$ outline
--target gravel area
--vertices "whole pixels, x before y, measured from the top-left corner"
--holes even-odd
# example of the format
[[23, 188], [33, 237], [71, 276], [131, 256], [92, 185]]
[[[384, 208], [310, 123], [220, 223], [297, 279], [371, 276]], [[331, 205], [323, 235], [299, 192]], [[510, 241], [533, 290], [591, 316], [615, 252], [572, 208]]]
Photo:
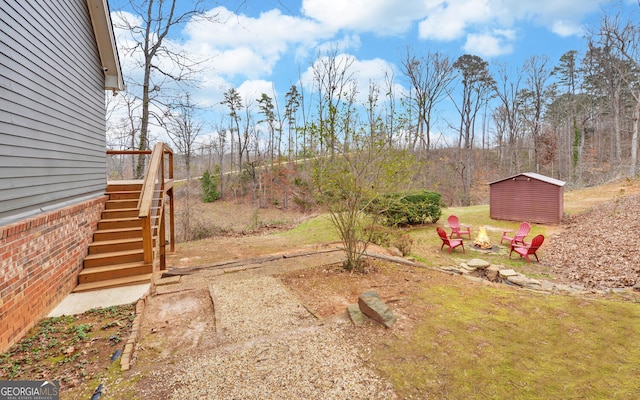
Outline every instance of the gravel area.
[[228, 343], [238, 343], [262, 336], [271, 335], [288, 329], [292, 329], [314, 321], [315, 319], [294, 296], [287, 291], [275, 278], [267, 276], [244, 280], [220, 282], [210, 285], [210, 291], [214, 300], [215, 312], [222, 328], [223, 342]]
[[261, 276], [238, 279], [238, 273], [229, 280], [223, 275], [210, 285], [218, 326], [222, 327], [221, 346], [196, 356], [184, 358], [179, 366], [172, 370], [184, 372], [167, 377], [166, 383], [172, 390], [170, 399], [391, 399], [396, 398], [391, 384], [378, 376], [368, 367], [349, 336], [353, 329], [351, 322], [344, 318], [319, 321], [290, 293], [273, 277]]

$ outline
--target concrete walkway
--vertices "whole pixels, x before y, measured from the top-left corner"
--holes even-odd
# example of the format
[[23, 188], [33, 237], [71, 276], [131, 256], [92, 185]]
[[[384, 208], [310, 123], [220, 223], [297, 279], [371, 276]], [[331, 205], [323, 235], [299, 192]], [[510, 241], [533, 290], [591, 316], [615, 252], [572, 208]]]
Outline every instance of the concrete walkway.
[[74, 293], [69, 294], [56, 308], [49, 313], [48, 317], [58, 317], [64, 315], [72, 315], [81, 314], [93, 308], [104, 308], [112, 306], [128, 304], [134, 303], [147, 294], [150, 288], [150, 283], [137, 285], [86, 292]]

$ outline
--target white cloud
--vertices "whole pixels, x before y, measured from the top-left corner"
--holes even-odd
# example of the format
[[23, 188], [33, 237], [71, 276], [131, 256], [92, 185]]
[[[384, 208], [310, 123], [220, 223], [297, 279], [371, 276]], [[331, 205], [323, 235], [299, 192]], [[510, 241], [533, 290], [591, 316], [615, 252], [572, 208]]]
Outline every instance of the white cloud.
[[577, 35], [581, 34], [580, 22], [584, 16], [597, 10], [602, 0], [582, 0], [577, 7], [575, 0], [504, 0], [500, 1], [480, 0], [450, 0], [441, 2], [430, 10], [428, 14], [418, 25], [420, 38], [444, 41], [458, 40], [471, 34], [472, 41], [484, 39], [485, 43], [489, 38], [482, 32], [489, 28], [494, 29], [515, 29], [520, 22], [532, 22], [544, 27], [561, 36]]
[[256, 104], [258, 99], [260, 99], [263, 92], [269, 96], [269, 97], [274, 98], [274, 90], [273, 83], [269, 81], [263, 80], [247, 80], [242, 83], [237, 89], [245, 104]]
[[[189, 21], [182, 32], [174, 32], [165, 43], [177, 49], [183, 49], [201, 60], [207, 60], [199, 77], [202, 81], [201, 90], [193, 96], [203, 104], [215, 106], [221, 99], [227, 87], [240, 87], [259, 98], [261, 92], [272, 93], [272, 81], [296, 80], [295, 63], [304, 67], [326, 48], [353, 54], [370, 45], [367, 34], [386, 35], [405, 35], [402, 39], [411, 44], [413, 38], [406, 37], [417, 27], [419, 37], [424, 40], [452, 41], [466, 52], [491, 57], [511, 53], [514, 49], [518, 37], [527, 32], [521, 27], [533, 23], [546, 28], [560, 36], [581, 35], [581, 20], [585, 15], [596, 12], [601, 0], [581, 0], [579, 7], [574, 0], [314, 0], [299, 0], [301, 15], [285, 15], [280, 9], [273, 9], [251, 16], [231, 11], [224, 7], [216, 7], [208, 13], [218, 18], [218, 22], [204, 21]], [[369, 80], [382, 84], [384, 80], [384, 70], [393, 69], [391, 62], [375, 58], [366, 60], [356, 60], [352, 67], [360, 85], [358, 89], [360, 96], [365, 96]], [[141, 53], [127, 54], [120, 52], [121, 62], [126, 77], [140, 81], [142, 69]], [[130, 32], [116, 29], [119, 48], [134, 47]], [[140, 18], [125, 12], [113, 12], [114, 23], [124, 20], [141, 24]], [[284, 76], [281, 72], [285, 62], [290, 63]], [[169, 40], [180, 36], [185, 40], [180, 42]]]
[[493, 57], [511, 53], [513, 50], [512, 42], [515, 38], [515, 33], [511, 30], [495, 30], [491, 33], [469, 34], [463, 47], [464, 51], [468, 53], [478, 55], [484, 57]]
[[420, 38], [424, 39], [447, 40], [454, 40], [463, 37], [467, 28], [473, 24], [489, 22], [492, 18], [492, 11], [488, 0], [461, 0], [455, 1], [442, 2], [436, 7], [432, 9], [427, 18], [419, 23], [419, 30]]
[[293, 48], [300, 46], [305, 48], [314, 47], [318, 40], [332, 37], [333, 33], [318, 23], [305, 18], [284, 15], [278, 10], [267, 11], [254, 18], [241, 14], [236, 14], [223, 7], [217, 7], [208, 13], [212, 16], [217, 16], [218, 22], [200, 20], [188, 23], [184, 31], [189, 37], [188, 46], [199, 52], [201, 56], [211, 58], [211, 68], [216, 72], [228, 76], [241, 75], [253, 78], [269, 75], [282, 56]]
[[577, 24], [570, 21], [561, 20], [557, 20], [552, 24], [551, 31], [558, 35], [562, 37], [575, 36], [581, 36], [585, 33], [583, 27]]
[[430, 3], [439, 3], [441, 0], [352, 0], [348, 1], [342, 0], [302, 0], [302, 14], [316, 20], [335, 31], [342, 29], [360, 32], [370, 32], [380, 35], [396, 35], [404, 33], [410, 29], [414, 21], [425, 16]]
[[355, 50], [359, 49], [361, 45], [361, 41], [359, 35], [347, 35], [339, 39], [332, 41], [328, 41], [324, 42], [317, 47], [317, 51], [320, 53], [330, 52], [336, 49], [340, 51]]

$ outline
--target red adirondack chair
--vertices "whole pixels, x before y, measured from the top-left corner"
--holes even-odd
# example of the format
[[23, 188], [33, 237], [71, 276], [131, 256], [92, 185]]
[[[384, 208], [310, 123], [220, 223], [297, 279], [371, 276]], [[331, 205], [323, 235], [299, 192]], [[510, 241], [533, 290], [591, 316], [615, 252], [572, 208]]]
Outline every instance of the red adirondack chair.
[[437, 227], [437, 232], [441, 239], [442, 239], [442, 242], [441, 251], [445, 245], [449, 246], [449, 248], [448, 253], [452, 253], [450, 252], [455, 248], [462, 245], [463, 253], [465, 252], [464, 247], [463, 240], [461, 239], [453, 239], [448, 237], [446, 231], [440, 227]]
[[452, 231], [450, 235], [453, 239], [454, 235], [458, 238], [461, 238], [461, 235], [464, 234], [468, 235], [470, 240], [471, 238], [470, 226], [462, 224], [460, 224], [458, 217], [454, 215], [448, 216], [448, 224]]
[[501, 240], [501, 244], [505, 240], [512, 244], [525, 244], [524, 239], [530, 232], [530, 224], [526, 222], [522, 222], [519, 227], [519, 228], [513, 237], [507, 235], [514, 231], [507, 230], [503, 232]]
[[515, 251], [516, 253], [525, 258], [527, 262], [530, 262], [529, 255], [535, 255], [536, 261], [540, 262], [536, 253], [542, 244], [544, 240], [544, 235], [536, 235], [532, 240], [530, 244], [525, 243], [521, 245], [513, 243], [511, 245], [511, 250], [509, 256], [511, 259], [511, 253]]

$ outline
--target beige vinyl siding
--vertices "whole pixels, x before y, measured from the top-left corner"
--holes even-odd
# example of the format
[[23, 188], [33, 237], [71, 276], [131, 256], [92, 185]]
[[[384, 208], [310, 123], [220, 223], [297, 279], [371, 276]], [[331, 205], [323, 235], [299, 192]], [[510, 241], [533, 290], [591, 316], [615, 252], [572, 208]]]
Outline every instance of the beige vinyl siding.
[[47, 0], [43, 1], [0, 1], [0, 223], [13, 215], [27, 213], [103, 192], [106, 184], [104, 97], [104, 77], [87, 7], [86, 0]]

